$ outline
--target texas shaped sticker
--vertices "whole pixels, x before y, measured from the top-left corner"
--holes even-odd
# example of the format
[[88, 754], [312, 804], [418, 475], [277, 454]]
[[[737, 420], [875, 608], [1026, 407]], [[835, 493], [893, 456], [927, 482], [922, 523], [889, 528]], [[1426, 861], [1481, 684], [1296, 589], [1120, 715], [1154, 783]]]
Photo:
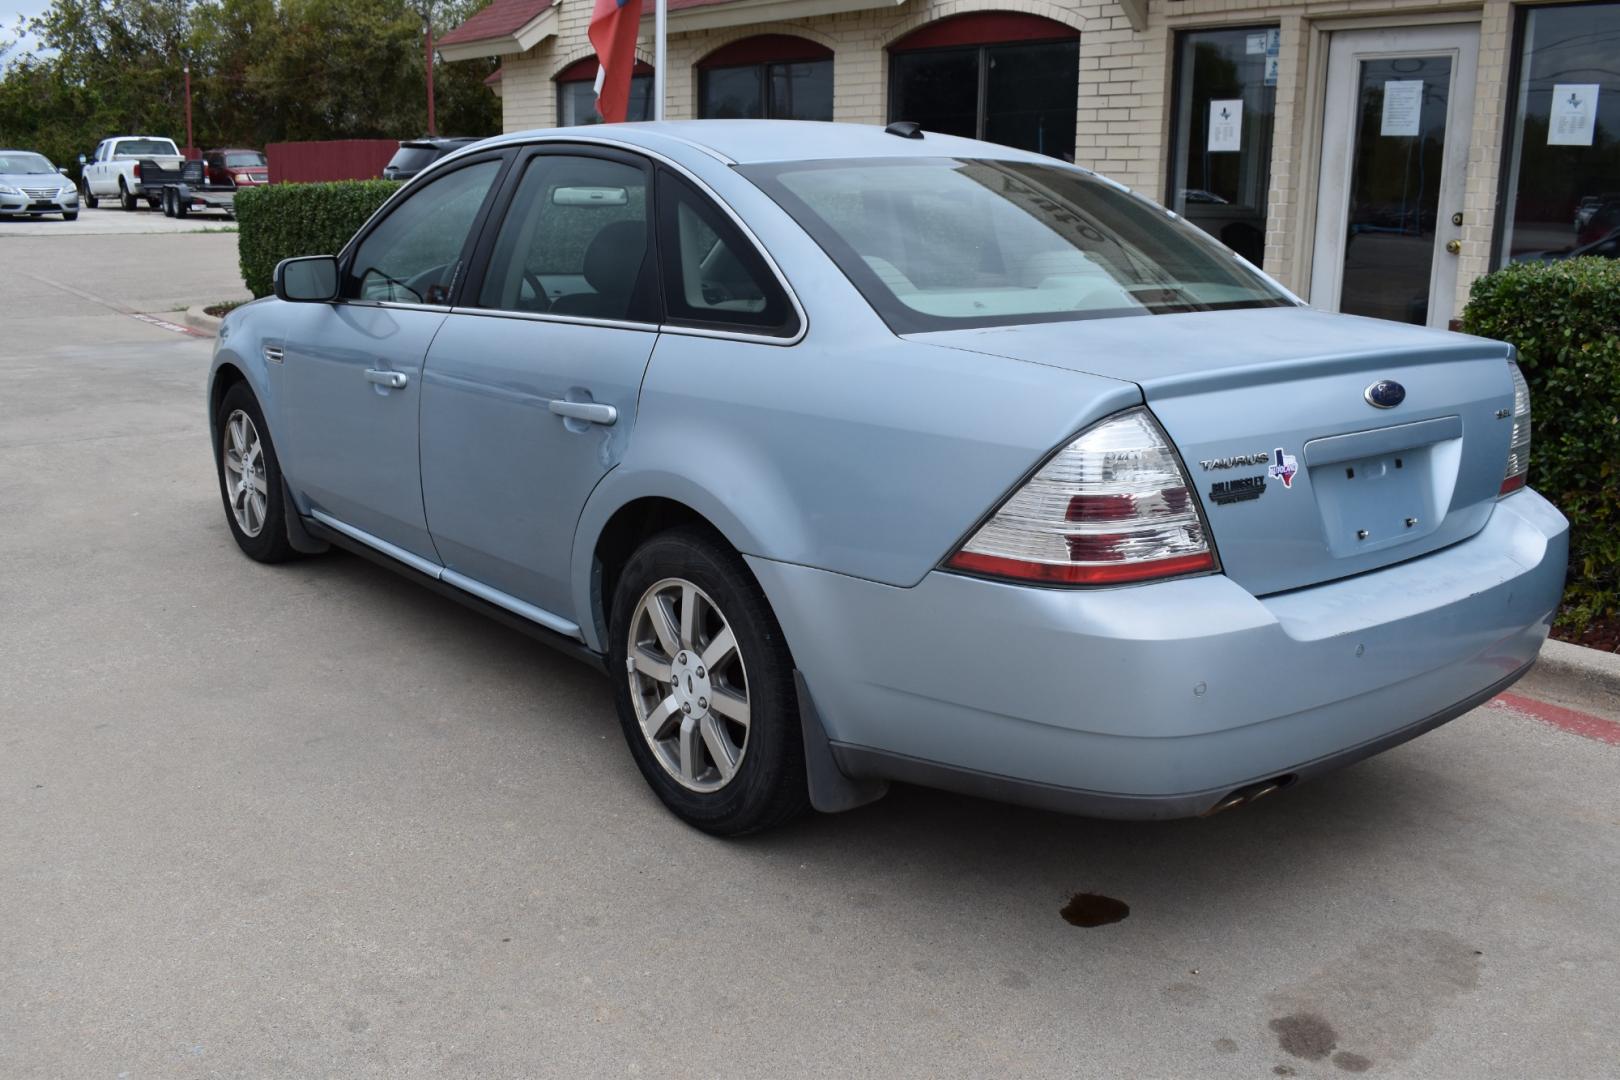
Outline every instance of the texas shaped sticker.
[[1297, 464], [1297, 458], [1293, 455], [1285, 453], [1284, 449], [1279, 447], [1274, 449], [1272, 464], [1268, 467], [1268, 475], [1281, 481], [1285, 488], [1291, 488], [1292, 480], [1298, 471]]

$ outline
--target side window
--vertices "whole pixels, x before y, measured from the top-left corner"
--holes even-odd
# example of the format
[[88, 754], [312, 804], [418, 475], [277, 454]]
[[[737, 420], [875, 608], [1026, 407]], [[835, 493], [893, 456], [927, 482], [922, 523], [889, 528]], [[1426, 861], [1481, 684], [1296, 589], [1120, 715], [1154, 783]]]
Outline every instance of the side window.
[[626, 321], [657, 322], [657, 307], [653, 281], [645, 269], [649, 245], [648, 174], [643, 168], [608, 159], [542, 154], [530, 159], [500, 230], [480, 292], [480, 307]]
[[432, 180], [409, 195], [359, 245], [350, 264], [342, 294], [348, 299], [447, 305], [471, 228], [500, 168], [501, 161], [492, 160], [461, 168]]
[[660, 254], [665, 302], [670, 323], [791, 337], [799, 326], [787, 298], [759, 253], [729, 218], [687, 182], [669, 172], [662, 172], [659, 187]]

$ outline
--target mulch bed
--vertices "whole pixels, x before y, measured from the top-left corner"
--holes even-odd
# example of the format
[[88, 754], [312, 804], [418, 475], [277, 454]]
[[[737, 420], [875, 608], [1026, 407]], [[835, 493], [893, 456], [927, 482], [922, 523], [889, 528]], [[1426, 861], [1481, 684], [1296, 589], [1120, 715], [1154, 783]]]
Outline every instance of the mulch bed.
[[205, 314], [217, 318], [222, 317], [230, 311], [244, 303], [244, 301], [230, 301], [206, 306], [204, 309]]
[[1554, 626], [1551, 636], [1556, 639], [1608, 652], [1620, 653], [1620, 618], [1594, 620], [1581, 634], [1573, 634], [1566, 628]]

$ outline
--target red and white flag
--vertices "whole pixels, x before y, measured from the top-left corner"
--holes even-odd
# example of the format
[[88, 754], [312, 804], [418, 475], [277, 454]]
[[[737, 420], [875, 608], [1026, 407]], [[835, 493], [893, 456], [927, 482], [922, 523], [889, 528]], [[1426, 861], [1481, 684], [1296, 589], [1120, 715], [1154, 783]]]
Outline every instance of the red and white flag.
[[627, 117], [631, 77], [636, 63], [635, 48], [642, 11], [642, 0], [597, 0], [588, 28], [588, 37], [597, 55], [599, 67], [595, 83], [597, 110], [606, 122], [624, 122]]

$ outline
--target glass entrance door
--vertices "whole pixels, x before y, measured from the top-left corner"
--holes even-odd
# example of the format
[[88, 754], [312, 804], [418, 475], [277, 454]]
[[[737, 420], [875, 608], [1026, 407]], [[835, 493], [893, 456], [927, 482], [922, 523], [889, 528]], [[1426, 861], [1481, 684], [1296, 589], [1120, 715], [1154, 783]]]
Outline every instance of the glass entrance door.
[[1311, 296], [1314, 305], [1353, 314], [1444, 328], [1453, 313], [1474, 80], [1478, 28], [1444, 26], [1341, 32], [1332, 37]]

